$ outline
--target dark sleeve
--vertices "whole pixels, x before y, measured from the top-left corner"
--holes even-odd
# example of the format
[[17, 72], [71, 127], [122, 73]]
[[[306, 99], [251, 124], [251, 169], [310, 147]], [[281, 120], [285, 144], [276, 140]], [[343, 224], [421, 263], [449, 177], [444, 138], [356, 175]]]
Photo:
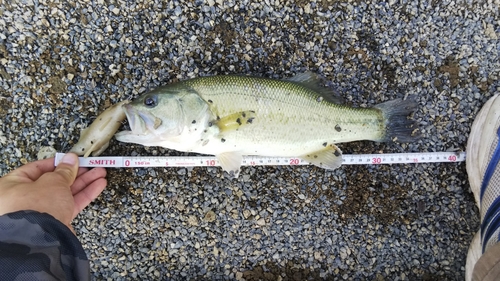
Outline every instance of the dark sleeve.
[[69, 228], [49, 214], [32, 211], [19, 211], [0, 216], [0, 270], [3, 280], [90, 280], [89, 262], [80, 242]]

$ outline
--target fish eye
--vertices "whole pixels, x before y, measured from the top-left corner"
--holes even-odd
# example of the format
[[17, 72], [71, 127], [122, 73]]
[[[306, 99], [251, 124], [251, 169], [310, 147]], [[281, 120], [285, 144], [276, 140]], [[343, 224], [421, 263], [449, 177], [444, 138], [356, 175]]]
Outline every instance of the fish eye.
[[155, 95], [151, 95], [153, 96], [147, 96], [144, 100], [144, 105], [151, 108], [156, 106], [157, 104], [157, 96]]

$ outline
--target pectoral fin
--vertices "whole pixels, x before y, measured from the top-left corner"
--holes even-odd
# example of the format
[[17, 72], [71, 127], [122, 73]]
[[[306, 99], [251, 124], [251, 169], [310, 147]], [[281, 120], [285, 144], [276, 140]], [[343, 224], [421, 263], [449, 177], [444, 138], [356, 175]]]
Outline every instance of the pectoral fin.
[[238, 177], [243, 158], [241, 153], [237, 152], [227, 152], [216, 155], [216, 156], [223, 170], [229, 173], [235, 177], [236, 178]]
[[309, 153], [306, 155], [300, 156], [300, 158], [322, 168], [333, 170], [341, 166], [342, 162], [342, 152], [335, 144], [331, 144], [321, 150]]
[[255, 119], [256, 115], [255, 111], [243, 111], [221, 117], [218, 117], [215, 123], [219, 128], [220, 132], [225, 132], [239, 129], [245, 126], [251, 125]]

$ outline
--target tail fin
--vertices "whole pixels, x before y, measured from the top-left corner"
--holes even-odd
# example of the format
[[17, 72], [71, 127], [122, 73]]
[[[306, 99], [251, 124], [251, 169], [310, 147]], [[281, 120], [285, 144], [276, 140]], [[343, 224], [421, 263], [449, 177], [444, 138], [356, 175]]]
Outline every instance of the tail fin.
[[385, 125], [385, 135], [382, 141], [385, 142], [393, 141], [404, 142], [411, 142], [419, 139], [421, 135], [416, 131], [418, 128], [416, 122], [408, 117], [412, 113], [417, 109], [417, 102], [412, 98], [405, 100], [398, 99], [385, 102], [374, 107], [382, 111], [384, 120], [386, 120]]

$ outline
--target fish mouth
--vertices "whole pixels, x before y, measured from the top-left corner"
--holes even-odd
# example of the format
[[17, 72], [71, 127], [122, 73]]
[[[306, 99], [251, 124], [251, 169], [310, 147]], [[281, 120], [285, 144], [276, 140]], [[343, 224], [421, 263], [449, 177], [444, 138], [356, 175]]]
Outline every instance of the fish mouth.
[[153, 132], [162, 124], [162, 120], [149, 113], [135, 109], [131, 104], [127, 104], [123, 105], [123, 109], [126, 115], [132, 134], [140, 135], [144, 135], [148, 133]]

